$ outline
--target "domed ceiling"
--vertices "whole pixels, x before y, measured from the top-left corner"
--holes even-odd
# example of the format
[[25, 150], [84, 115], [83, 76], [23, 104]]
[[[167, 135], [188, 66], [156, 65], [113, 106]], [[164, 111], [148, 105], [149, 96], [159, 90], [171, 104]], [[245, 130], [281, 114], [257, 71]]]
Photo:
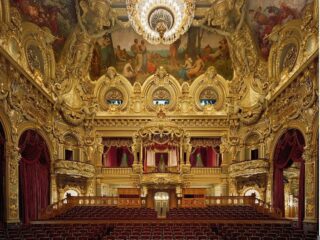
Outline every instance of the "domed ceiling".
[[[113, 66], [133, 83], [137, 81], [143, 83], [148, 76], [155, 72], [158, 66], [163, 66], [181, 82], [186, 81], [190, 82], [203, 73], [210, 66], [214, 65], [219, 74], [229, 81], [233, 78], [233, 68], [227, 39], [215, 31], [209, 31], [202, 27], [191, 26], [187, 32], [170, 45], [159, 44], [153, 45], [136, 33], [132, 27], [128, 28], [118, 27], [111, 32], [98, 37], [94, 44], [90, 68], [91, 79], [97, 79], [106, 72], [107, 67]], [[24, 20], [33, 22], [39, 26], [48, 28], [56, 38], [53, 45], [56, 59], [58, 62], [68, 38], [76, 28], [78, 21], [76, 5], [81, 16], [85, 15], [90, 30], [90, 21], [95, 18], [95, 13], [88, 10], [89, 0], [52, 0], [11, 0], [11, 5], [18, 8]], [[263, 59], [267, 60], [270, 48], [270, 44], [267, 37], [277, 25], [281, 25], [289, 20], [300, 18], [308, 0], [293, 0], [289, 1], [277, 0], [248, 0], [246, 20], [255, 36], [256, 43], [260, 50], [260, 54]], [[128, 18], [126, 0], [112, 0], [111, 8], [117, 19], [128, 23]], [[223, 1], [196, 0], [194, 22], [203, 19], [212, 5]], [[229, 0], [231, 4], [235, 1]], [[233, 14], [231, 11], [226, 14]]]

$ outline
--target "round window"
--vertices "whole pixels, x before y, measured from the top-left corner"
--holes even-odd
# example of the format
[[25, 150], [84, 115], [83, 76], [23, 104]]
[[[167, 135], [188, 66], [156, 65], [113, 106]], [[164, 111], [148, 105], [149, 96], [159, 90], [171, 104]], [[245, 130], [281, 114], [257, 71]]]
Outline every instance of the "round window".
[[170, 95], [169, 91], [163, 88], [160, 88], [155, 91], [154, 92], [152, 96], [153, 104], [156, 105], [169, 105], [171, 96]]
[[123, 104], [124, 98], [122, 92], [120, 90], [113, 88], [114, 89], [110, 89], [106, 94], [105, 98], [108, 105], [112, 105], [121, 106]]
[[214, 105], [216, 102], [218, 97], [217, 96], [216, 92], [211, 88], [206, 88], [201, 92], [199, 100], [200, 101], [200, 105], [203, 106], [210, 105]]

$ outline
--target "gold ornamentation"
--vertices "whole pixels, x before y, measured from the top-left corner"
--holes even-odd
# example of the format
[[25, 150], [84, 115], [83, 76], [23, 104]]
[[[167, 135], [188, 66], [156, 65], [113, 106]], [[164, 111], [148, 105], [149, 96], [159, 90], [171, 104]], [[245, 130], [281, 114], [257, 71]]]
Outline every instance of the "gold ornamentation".
[[76, 177], [80, 177], [91, 178], [95, 176], [95, 170], [94, 166], [86, 163], [81, 162], [64, 160], [60, 160], [60, 161], [55, 162], [54, 167], [56, 175], [57, 174], [67, 175]]

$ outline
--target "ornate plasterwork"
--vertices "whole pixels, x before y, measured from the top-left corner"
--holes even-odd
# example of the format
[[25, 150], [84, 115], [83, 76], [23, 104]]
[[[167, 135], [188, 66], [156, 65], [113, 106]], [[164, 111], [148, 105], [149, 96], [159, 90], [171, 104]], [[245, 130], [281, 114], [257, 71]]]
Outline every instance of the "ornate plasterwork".
[[316, 65], [317, 63], [313, 62], [296, 78], [274, 99], [270, 103], [268, 108], [268, 114], [272, 115], [272, 120], [271, 120], [274, 125], [273, 129], [280, 128], [284, 124], [290, 120], [296, 119], [300, 116], [307, 121], [311, 121], [310, 120], [315, 113], [313, 109], [308, 109], [313, 106], [316, 101], [317, 97], [317, 84]]
[[[57, 99], [55, 107], [61, 114], [66, 122], [76, 126], [81, 124], [86, 119], [93, 119], [97, 110], [96, 98], [93, 94], [94, 86], [89, 76], [89, 69], [93, 53], [93, 49], [97, 39], [112, 31], [116, 22], [116, 18], [112, 13], [109, 1], [97, 0], [88, 2], [86, 1], [81, 1], [81, 10], [77, 0], [76, 5], [78, 23], [65, 45], [57, 67], [56, 78], [56, 83], [54, 87], [54, 92]], [[88, 18], [89, 13], [95, 15], [95, 18]]]
[[[130, 103], [129, 99], [133, 92], [133, 88], [128, 80], [121, 75], [117, 73], [116, 69], [113, 67], [109, 67], [106, 74], [100, 78], [96, 84], [95, 93], [98, 97], [99, 105], [102, 110], [107, 111], [111, 113], [117, 113], [127, 110], [129, 105], [130, 107]], [[119, 95], [122, 99], [122, 104], [118, 105], [111, 105], [107, 103], [107, 95], [112, 93]]]
[[[228, 128], [229, 124], [227, 118], [202, 118], [192, 117], [188, 117], [186, 118], [178, 118], [172, 119], [172, 121], [179, 125], [183, 126], [187, 128], [197, 128], [201, 126], [205, 128], [224, 128], [224, 129]], [[121, 118], [109, 119], [99, 118], [94, 120], [94, 126], [98, 128], [105, 128], [103, 129], [111, 128], [115, 129], [116, 128], [120, 128], [127, 127], [132, 129], [135, 130], [139, 128], [143, 125], [152, 120], [148, 118]]]
[[179, 174], [156, 173], [150, 173], [152, 174], [144, 174], [140, 175], [139, 184], [142, 186], [146, 186], [158, 189], [159, 188], [167, 188], [175, 186], [183, 185], [184, 183], [182, 176]]
[[257, 174], [261, 174], [268, 173], [269, 169], [269, 164], [267, 161], [263, 160], [250, 160], [252, 161], [247, 161], [236, 163], [231, 164], [229, 167], [229, 176], [234, 178], [235, 177], [248, 177]]
[[6, 49], [7, 49], [11, 56], [18, 62], [23, 65], [25, 65], [25, 60], [23, 51], [22, 46], [22, 20], [18, 10], [15, 8], [11, 8], [8, 12], [7, 14], [12, 16], [8, 22], [4, 22], [0, 23], [0, 45], [1, 45]]
[[51, 84], [53, 83], [53, 79], [55, 75], [55, 60], [53, 51], [52, 44], [55, 38], [46, 28], [42, 29], [36, 25], [28, 22], [23, 22], [22, 25], [23, 32], [22, 33], [22, 43], [27, 64], [28, 64], [28, 69], [33, 76], [36, 81], [44, 88], [51, 90]]
[[95, 168], [93, 165], [81, 162], [73, 161], [60, 160], [60, 161], [55, 162], [54, 167], [56, 175], [57, 174], [67, 175], [75, 177], [80, 177], [91, 178], [95, 176]]
[[[228, 89], [226, 80], [224, 80], [221, 76], [217, 74], [216, 69], [212, 66], [207, 69], [207, 71], [202, 75], [196, 79], [190, 88], [191, 95], [194, 96], [194, 103], [197, 109], [198, 110], [202, 111], [206, 110], [210, 112], [218, 111], [222, 110], [226, 102], [226, 96], [228, 93]], [[216, 96], [216, 103], [212, 106], [202, 106], [200, 103], [200, 95], [204, 92], [202, 91], [209, 90], [213, 90]], [[213, 109], [207, 109], [211, 107]]]
[[269, 76], [272, 82], [272, 88], [279, 84], [282, 76], [287, 76], [292, 71], [296, 64], [296, 62], [300, 53], [300, 47], [302, 40], [302, 33], [299, 27], [301, 24], [301, 20], [295, 20], [288, 23], [284, 27], [280, 29], [276, 28], [273, 32], [269, 38], [274, 42], [270, 51], [269, 60]]
[[174, 77], [168, 74], [168, 73], [164, 67], [160, 66], [157, 70], [157, 71], [153, 76], [149, 77], [143, 85], [142, 88], [142, 96], [146, 96], [145, 101], [146, 110], [151, 111], [156, 111], [156, 110], [158, 106], [154, 104], [153, 99], [155, 93], [161, 89], [167, 92], [170, 97], [169, 101], [170, 100], [168, 105], [164, 105], [164, 106], [167, 110], [172, 111], [176, 108], [177, 104], [177, 99], [180, 95], [181, 93], [181, 89], [180, 85]]

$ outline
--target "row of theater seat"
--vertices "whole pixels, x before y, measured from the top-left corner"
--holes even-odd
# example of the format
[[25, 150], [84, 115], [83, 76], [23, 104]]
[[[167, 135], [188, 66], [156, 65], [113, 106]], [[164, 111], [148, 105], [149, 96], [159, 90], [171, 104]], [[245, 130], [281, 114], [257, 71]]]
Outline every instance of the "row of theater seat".
[[115, 207], [93, 206], [77, 206], [60, 215], [53, 218], [56, 220], [64, 219], [62, 220], [77, 219], [138, 219], [156, 219], [157, 215], [153, 209], [145, 208], [119, 208]]
[[167, 218], [172, 219], [191, 219], [189, 218], [198, 219], [235, 219], [239, 220], [241, 219], [264, 220], [271, 219], [271, 217], [267, 215], [257, 212], [253, 207], [247, 206], [211, 206], [206, 208], [177, 208], [171, 209], [168, 213]]
[[22, 239], [29, 240], [76, 240], [103, 239], [104, 236], [110, 234], [110, 226], [102, 224], [71, 224], [65, 225], [59, 224], [42, 224], [40, 225], [31, 225], [27, 226], [17, 227], [8, 228], [7, 233], [7, 239], [14, 240]]
[[[170, 209], [167, 216], [168, 219], [235, 219], [239, 220], [241, 219], [262, 220], [271, 219], [270, 216], [257, 212], [253, 207], [247, 206], [214, 206], [216, 207], [198, 208], [178, 208]], [[156, 219], [157, 215], [153, 209], [143, 208], [126, 208], [109, 207], [101, 206], [78, 206], [69, 210], [61, 215], [54, 218], [56, 220], [83, 219], [152, 219]]]
[[48, 224], [32, 225], [25, 227], [18, 227], [10, 228], [2, 235], [0, 239], [21, 240], [19, 239], [32, 240], [96, 240], [100, 239], [105, 240], [159, 240], [163, 239], [178, 240], [208, 240], [212, 239], [223, 240], [241, 240], [299, 240], [303, 239], [308, 240], [316, 240], [316, 232], [306, 234], [301, 230], [294, 228], [289, 224], [195, 224], [171, 224], [167, 223], [149, 224], [139, 224], [132, 223], [130, 224], [118, 224], [114, 225], [100, 224]]

